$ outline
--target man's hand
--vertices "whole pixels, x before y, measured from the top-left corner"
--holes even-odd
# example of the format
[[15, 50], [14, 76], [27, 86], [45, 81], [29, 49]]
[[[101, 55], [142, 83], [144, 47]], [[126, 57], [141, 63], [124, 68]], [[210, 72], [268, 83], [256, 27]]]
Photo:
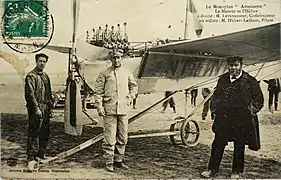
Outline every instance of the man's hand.
[[248, 109], [252, 115], [255, 115], [257, 112], [256, 108], [254, 107], [252, 103], [250, 103], [248, 107]]
[[105, 116], [105, 111], [103, 107], [97, 109], [99, 117], [100, 116]]
[[42, 113], [40, 109], [38, 108], [37, 107], [35, 114], [40, 118], [42, 118]]

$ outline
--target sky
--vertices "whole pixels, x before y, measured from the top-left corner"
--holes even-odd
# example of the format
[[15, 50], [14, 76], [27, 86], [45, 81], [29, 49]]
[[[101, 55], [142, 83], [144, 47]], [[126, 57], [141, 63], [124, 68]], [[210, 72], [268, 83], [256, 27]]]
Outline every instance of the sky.
[[[101, 26], [104, 27], [106, 23], [110, 26], [119, 24], [127, 23], [127, 30], [129, 37], [129, 41], [146, 41], [158, 38], [166, 38], [175, 39], [182, 38], [184, 33], [184, 27], [186, 0], [81, 0], [80, 5], [79, 20], [77, 32], [77, 37], [81, 39], [85, 39], [85, 32]], [[72, 5], [71, 0], [49, 0], [49, 9], [54, 18], [55, 24], [55, 30], [54, 35], [50, 44], [55, 45], [67, 45], [71, 39], [73, 30]], [[206, 9], [206, 5], [257, 4], [266, 4], [262, 11], [266, 13], [276, 14], [274, 22], [280, 22], [280, 6], [281, 2], [278, 0], [193, 0], [195, 6], [197, 10], [198, 14], [214, 14], [213, 10]], [[217, 23], [202, 23], [203, 27], [202, 37], [208, 37], [214, 35], [218, 35], [255, 27], [266, 25], [266, 23], [231, 23], [227, 24]], [[66, 72], [67, 56], [54, 52], [42, 50], [51, 56], [46, 70], [52, 73], [63, 70]], [[31, 59], [30, 68], [34, 66], [34, 54], [25, 55], [17, 53], [7, 49], [4, 45], [0, 45], [0, 49], [14, 53], [23, 58]], [[6, 62], [0, 60], [0, 72], [14, 72], [13, 68]], [[196, 37], [191, 23], [188, 29], [188, 38], [192, 39]], [[170, 24], [172, 28], [168, 28]]]
[[[110, 26], [120, 24], [127, 22], [127, 31], [131, 41], [141, 41], [150, 40], [157, 37], [164, 38], [168, 37], [174, 39], [176, 39], [184, 34], [184, 27], [186, 3], [187, 0], [107, 0], [81, 0], [78, 30], [78, 37], [83, 38], [85, 37], [85, 31], [90, 30], [94, 27], [102, 26], [103, 28], [107, 24]], [[213, 14], [213, 10], [204, 8], [207, 5], [246, 4], [265, 4], [268, 5], [261, 10], [265, 12], [270, 12], [276, 15], [275, 21], [280, 21], [280, 1], [276, 0], [197, 0], [193, 0], [198, 13], [201, 14]], [[55, 39], [59, 42], [65, 41], [63, 36], [56, 36], [56, 34], [64, 34], [65, 30], [70, 30], [72, 27], [72, 19], [66, 17], [71, 17], [71, 13], [70, 9], [71, 5], [70, 0], [61, 0], [63, 1], [50, 0], [50, 9], [52, 10], [56, 23], [56, 30]], [[202, 36], [216, 35], [248, 28], [260, 26], [265, 24], [255, 23], [242, 24], [240, 23], [228, 25], [218, 23], [203, 23], [204, 28]], [[195, 34], [191, 34], [190, 38], [194, 38]], [[71, 36], [71, 31], [69, 31], [68, 37]], [[61, 14], [62, 9], [64, 12], [63, 17]], [[171, 24], [171, 28], [167, 27]], [[62, 21], [64, 23], [57, 23]]]

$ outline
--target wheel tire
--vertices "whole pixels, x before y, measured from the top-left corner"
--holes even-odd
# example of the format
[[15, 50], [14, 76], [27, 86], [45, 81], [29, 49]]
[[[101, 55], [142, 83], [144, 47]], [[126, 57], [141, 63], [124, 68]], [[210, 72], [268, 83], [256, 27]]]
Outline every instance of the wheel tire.
[[[184, 117], [180, 117], [182, 116], [175, 118], [175, 121], [179, 121], [177, 122], [176, 122], [170, 125], [170, 132], [180, 131], [181, 130], [181, 126], [182, 122], [179, 122], [184, 120]], [[171, 135], [169, 136], [172, 143], [172, 144], [177, 145], [183, 144], [182, 143], [181, 136], [177, 138], [177, 135]]]
[[[181, 139], [183, 144], [190, 147], [194, 147], [194, 146], [198, 145], [199, 141], [200, 133], [199, 123], [198, 125], [197, 121], [193, 120], [185, 119], [182, 124], [181, 129]], [[190, 136], [190, 134], [195, 134], [195, 139], [193, 141], [189, 141], [188, 139]], [[192, 132], [190, 131], [192, 126], [190, 125], [194, 124], [195, 128], [195, 133], [194, 131]]]

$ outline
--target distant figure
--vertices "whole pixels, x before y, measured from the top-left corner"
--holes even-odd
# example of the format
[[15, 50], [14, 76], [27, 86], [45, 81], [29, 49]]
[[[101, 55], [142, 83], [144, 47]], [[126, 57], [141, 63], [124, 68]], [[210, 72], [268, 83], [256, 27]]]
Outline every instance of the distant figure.
[[[205, 120], [207, 116], [209, 110], [210, 104], [210, 99], [208, 100], [204, 103], [204, 105], [202, 113], [202, 120]], [[205, 88], [202, 88], [202, 95], [204, 99], [211, 93], [211, 88], [209, 87]]]
[[[168, 103], [173, 110], [175, 114], [176, 112], [175, 103], [173, 97], [171, 97], [171, 98], [167, 100], [163, 103], [163, 107], [164, 107], [163, 111], [164, 113], [166, 109], [168, 105]], [[172, 91], [166, 91], [165, 93], [165, 97], [167, 97], [171, 95], [172, 93]]]
[[280, 82], [279, 78], [277, 78], [275, 79], [264, 80], [268, 85], [269, 96], [268, 105], [269, 110], [272, 114], [274, 111], [272, 107], [273, 101], [274, 98], [274, 108], [276, 112], [278, 109], [278, 103], [279, 93], [281, 90], [280, 86]]
[[198, 93], [198, 89], [192, 89], [191, 92], [191, 105], [196, 106], [196, 100]]
[[[27, 158], [28, 162], [35, 160], [38, 157], [44, 159], [49, 138], [50, 130], [50, 119], [52, 115], [52, 108], [53, 108], [51, 92], [51, 84], [49, 76], [43, 71], [47, 62], [49, 58], [46, 54], [41, 53], [35, 55], [36, 67], [31, 71], [27, 75], [25, 79], [25, 94], [26, 106], [28, 114], [28, 126], [27, 149]], [[39, 140], [39, 147], [38, 144], [38, 138]]]

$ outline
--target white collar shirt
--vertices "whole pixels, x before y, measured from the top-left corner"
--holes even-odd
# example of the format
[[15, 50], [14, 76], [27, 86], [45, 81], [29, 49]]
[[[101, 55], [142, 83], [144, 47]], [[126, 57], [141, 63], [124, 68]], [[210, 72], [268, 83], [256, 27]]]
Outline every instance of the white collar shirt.
[[233, 82], [240, 78], [242, 75], [242, 71], [241, 71], [238, 76], [234, 78], [230, 75], [229, 78], [230, 78], [230, 82]]

